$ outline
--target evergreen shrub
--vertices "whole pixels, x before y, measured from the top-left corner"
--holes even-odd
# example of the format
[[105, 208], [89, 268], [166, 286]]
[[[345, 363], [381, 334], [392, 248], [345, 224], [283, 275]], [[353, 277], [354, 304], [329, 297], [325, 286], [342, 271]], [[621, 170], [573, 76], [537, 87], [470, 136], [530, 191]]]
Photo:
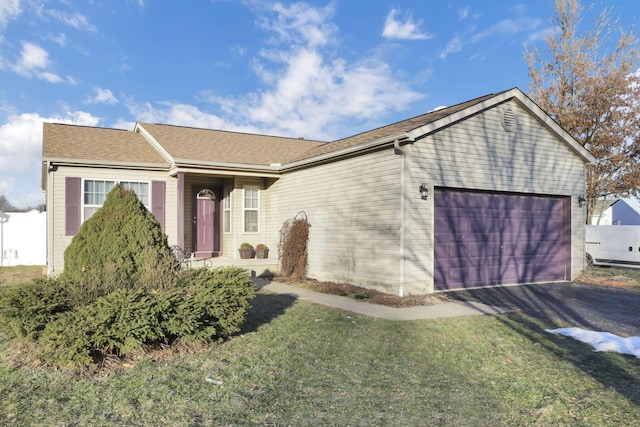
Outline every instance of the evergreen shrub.
[[[70, 287], [76, 287], [75, 297], [79, 303], [89, 303], [118, 289], [140, 287], [154, 288], [173, 281], [172, 276], [177, 269], [177, 263], [168, 246], [167, 239], [155, 217], [143, 205], [132, 190], [125, 189], [118, 183], [108, 194], [102, 207], [83, 223], [79, 231], [65, 251], [64, 258], [65, 262], [64, 271], [61, 277]], [[158, 284], [152, 279], [164, 276], [164, 283]]]
[[174, 289], [149, 291], [145, 289], [121, 289], [98, 299], [92, 304], [81, 306], [52, 318], [40, 334], [41, 356], [47, 362], [60, 367], [87, 366], [104, 355], [124, 356], [147, 345], [171, 344], [177, 341], [185, 343], [208, 343], [223, 339], [239, 331], [255, 294], [255, 287], [245, 271], [233, 267], [211, 271], [204, 269], [186, 270]]
[[0, 313], [18, 337], [34, 342], [43, 360], [55, 366], [67, 368], [86, 367], [107, 356], [121, 357], [144, 347], [178, 342], [191, 343], [207, 343], [223, 339], [240, 330], [255, 294], [255, 288], [247, 272], [237, 268], [180, 270], [178, 263], [168, 247], [167, 240], [155, 219], [144, 207], [132, 191], [125, 190], [118, 185], [109, 193], [102, 208], [84, 223], [65, 253], [65, 271], [59, 278], [16, 285], [4, 291], [0, 299]]
[[7, 330], [11, 331], [15, 336], [32, 340], [36, 340], [43, 329], [57, 314], [68, 310], [70, 307], [65, 289], [55, 280], [36, 279], [32, 281], [12, 286], [6, 289], [0, 298], [0, 312], [6, 320]]

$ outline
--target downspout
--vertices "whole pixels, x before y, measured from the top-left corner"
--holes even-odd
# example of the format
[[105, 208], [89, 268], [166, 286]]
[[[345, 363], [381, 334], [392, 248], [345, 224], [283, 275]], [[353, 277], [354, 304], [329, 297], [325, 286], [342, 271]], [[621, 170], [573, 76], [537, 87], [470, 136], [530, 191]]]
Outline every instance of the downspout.
[[401, 149], [399, 140], [397, 138], [394, 142], [394, 154], [402, 156], [400, 172], [400, 226], [399, 235], [400, 239], [399, 246], [399, 270], [400, 276], [398, 294], [400, 297], [404, 296], [405, 274], [405, 194], [405, 182], [406, 160], [406, 153]]

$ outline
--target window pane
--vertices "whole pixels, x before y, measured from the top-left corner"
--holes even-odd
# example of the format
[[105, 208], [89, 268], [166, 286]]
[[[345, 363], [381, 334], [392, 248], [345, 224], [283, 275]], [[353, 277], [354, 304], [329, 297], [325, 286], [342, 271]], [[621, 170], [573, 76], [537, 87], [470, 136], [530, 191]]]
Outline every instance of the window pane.
[[227, 186], [224, 190], [224, 199], [223, 201], [224, 205], [224, 209], [230, 209], [231, 207], [231, 199], [230, 188], [228, 187]]
[[137, 182], [121, 181], [120, 184], [123, 188], [132, 190], [136, 195], [141, 202], [143, 204], [147, 207], [149, 207], [149, 183], [145, 182]]
[[245, 189], [244, 192], [244, 207], [248, 209], [257, 209], [258, 207], [258, 190], [254, 189]]
[[84, 210], [84, 219], [85, 221], [91, 217], [99, 208], [97, 207], [85, 207]]
[[245, 211], [244, 214], [245, 232], [258, 232], [258, 212], [253, 210], [251, 211]]
[[84, 203], [87, 205], [96, 205], [101, 206], [106, 198], [106, 195], [110, 192], [114, 185], [114, 181], [92, 180], [85, 180], [84, 187]]
[[224, 232], [229, 233], [231, 230], [230, 215], [231, 217], [229, 209], [224, 211], [223, 220]]

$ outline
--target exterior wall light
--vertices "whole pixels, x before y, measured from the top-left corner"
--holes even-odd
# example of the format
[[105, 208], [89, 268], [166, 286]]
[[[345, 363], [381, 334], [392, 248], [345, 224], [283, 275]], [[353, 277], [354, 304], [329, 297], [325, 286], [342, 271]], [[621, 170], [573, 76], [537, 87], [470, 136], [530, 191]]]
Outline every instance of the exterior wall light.
[[584, 195], [580, 195], [579, 197], [578, 195], [578, 206], [581, 208], [585, 206], [587, 200], [585, 196]]
[[422, 183], [419, 188], [420, 195], [422, 200], [427, 200], [428, 198], [429, 193], [429, 189], [426, 183]]

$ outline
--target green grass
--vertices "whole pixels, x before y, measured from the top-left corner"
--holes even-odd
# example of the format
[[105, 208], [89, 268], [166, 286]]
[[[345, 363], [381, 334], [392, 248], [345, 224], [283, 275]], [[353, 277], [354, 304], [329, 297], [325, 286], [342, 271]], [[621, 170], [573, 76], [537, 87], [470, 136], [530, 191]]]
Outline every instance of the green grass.
[[259, 294], [243, 333], [204, 352], [158, 362], [145, 359], [128, 368], [115, 371], [107, 376], [77, 376], [20, 362], [15, 353], [19, 351], [5, 336], [0, 341], [0, 425], [144, 426], [297, 425], [404, 426], [427, 425], [456, 426], [526, 426], [595, 425], [618, 426], [640, 425], [640, 359], [613, 353], [598, 353], [573, 339], [544, 332], [544, 328], [559, 327], [516, 314], [466, 317], [426, 321], [398, 322], [374, 319], [300, 301], [294, 302], [290, 296]]

